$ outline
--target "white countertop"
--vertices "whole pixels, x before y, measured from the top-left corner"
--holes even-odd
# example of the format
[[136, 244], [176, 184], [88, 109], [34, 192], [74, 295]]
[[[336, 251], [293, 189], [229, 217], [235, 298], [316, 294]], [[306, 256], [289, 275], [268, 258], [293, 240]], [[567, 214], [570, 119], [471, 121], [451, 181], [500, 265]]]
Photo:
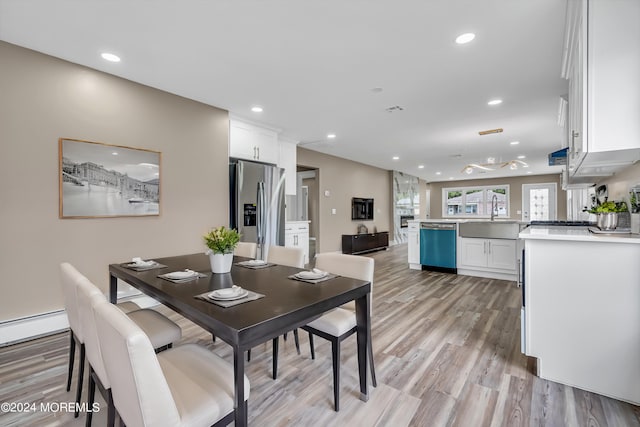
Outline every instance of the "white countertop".
[[292, 220], [290, 221], [288, 220], [284, 222], [287, 224], [307, 224], [311, 222], [310, 220]]
[[640, 244], [640, 235], [636, 234], [596, 234], [589, 231], [588, 227], [540, 226], [529, 227], [520, 232], [519, 238], [524, 239], [550, 240], [567, 241], [582, 241], [587, 242]]
[[504, 218], [497, 219], [493, 221], [487, 218], [460, 218], [456, 219], [416, 219], [406, 221], [409, 223], [422, 223], [426, 222], [435, 223], [458, 223], [475, 222], [498, 223], [513, 223], [526, 224], [529, 222], [514, 219]]

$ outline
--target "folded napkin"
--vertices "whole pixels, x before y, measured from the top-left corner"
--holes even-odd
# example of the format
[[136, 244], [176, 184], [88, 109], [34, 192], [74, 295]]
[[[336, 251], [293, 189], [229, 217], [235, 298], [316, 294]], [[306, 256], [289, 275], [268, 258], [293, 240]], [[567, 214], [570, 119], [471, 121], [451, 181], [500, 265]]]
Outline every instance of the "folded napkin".
[[334, 278], [338, 277], [338, 275], [328, 273], [320, 277], [316, 276], [312, 276], [308, 277], [300, 276], [298, 273], [287, 277], [290, 279], [296, 280], [313, 284], [315, 284], [333, 279]]
[[192, 270], [187, 269], [183, 271], [177, 271], [163, 274], [156, 276], [174, 283], [184, 283], [203, 278], [208, 276], [206, 274], [197, 272]]
[[276, 264], [264, 262], [259, 262], [259, 260], [250, 260], [248, 261], [244, 261], [236, 263], [236, 265], [247, 268], [254, 269], [259, 269], [269, 267], [276, 265]]
[[145, 261], [138, 257], [134, 257], [131, 263], [122, 264], [125, 267], [137, 271], [142, 271], [154, 269], [163, 268], [167, 266], [152, 260]]
[[200, 299], [207, 302], [226, 308], [241, 304], [247, 302], [256, 300], [264, 297], [266, 295], [247, 290], [248, 292], [247, 296], [238, 299], [230, 300], [218, 300], [209, 298], [210, 291], [195, 296], [194, 298]]

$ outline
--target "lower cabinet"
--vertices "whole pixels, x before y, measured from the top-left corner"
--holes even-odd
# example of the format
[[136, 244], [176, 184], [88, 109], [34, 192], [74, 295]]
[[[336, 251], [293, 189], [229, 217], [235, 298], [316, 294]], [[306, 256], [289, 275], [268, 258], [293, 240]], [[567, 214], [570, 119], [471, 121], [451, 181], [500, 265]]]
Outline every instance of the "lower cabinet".
[[304, 252], [304, 260], [305, 264], [309, 263], [309, 223], [305, 221], [306, 222], [287, 222], [285, 225], [285, 247], [301, 247]]
[[373, 251], [387, 248], [389, 244], [389, 232], [380, 232], [378, 233], [371, 233], [351, 235], [342, 235], [342, 252], [346, 254], [355, 254]]
[[420, 242], [419, 223], [409, 223], [407, 235], [408, 237], [408, 261], [410, 269], [421, 269], [420, 260]]
[[458, 269], [480, 270], [489, 272], [494, 271], [500, 273], [517, 275], [517, 255], [516, 250], [517, 240], [498, 239], [464, 238], [460, 237], [458, 241]]

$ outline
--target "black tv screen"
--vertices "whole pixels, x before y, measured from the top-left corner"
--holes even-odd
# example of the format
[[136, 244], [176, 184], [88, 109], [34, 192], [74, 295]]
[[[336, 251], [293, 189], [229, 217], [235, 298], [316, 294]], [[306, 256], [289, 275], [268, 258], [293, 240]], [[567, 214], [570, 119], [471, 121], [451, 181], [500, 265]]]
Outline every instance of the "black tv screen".
[[374, 199], [370, 198], [352, 198], [352, 220], [374, 220]]

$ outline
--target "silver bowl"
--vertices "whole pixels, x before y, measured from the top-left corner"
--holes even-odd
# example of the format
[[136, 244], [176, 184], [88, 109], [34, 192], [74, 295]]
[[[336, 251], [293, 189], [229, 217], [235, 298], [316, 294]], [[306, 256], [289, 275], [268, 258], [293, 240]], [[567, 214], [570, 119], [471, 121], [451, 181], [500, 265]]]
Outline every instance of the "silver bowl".
[[618, 222], [618, 212], [610, 212], [606, 213], [597, 213], [597, 227], [601, 230], [612, 230], [616, 229]]

